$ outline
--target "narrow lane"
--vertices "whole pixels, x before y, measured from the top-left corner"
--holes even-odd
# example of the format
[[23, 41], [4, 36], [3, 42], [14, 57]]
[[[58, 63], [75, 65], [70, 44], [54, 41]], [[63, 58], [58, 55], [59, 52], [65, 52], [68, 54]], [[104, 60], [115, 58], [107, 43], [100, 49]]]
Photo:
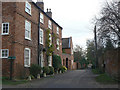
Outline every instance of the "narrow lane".
[[90, 71], [92, 70], [75, 70], [73, 71], [69, 71], [63, 74], [59, 74], [51, 77], [51, 76], [47, 78], [43, 78], [39, 80], [35, 80], [29, 83], [19, 85], [13, 86], [4, 86], [4, 87], [19, 88], [118, 88], [118, 85], [114, 84], [116, 85], [106, 85], [97, 83], [95, 80], [96, 75], [95, 75]]

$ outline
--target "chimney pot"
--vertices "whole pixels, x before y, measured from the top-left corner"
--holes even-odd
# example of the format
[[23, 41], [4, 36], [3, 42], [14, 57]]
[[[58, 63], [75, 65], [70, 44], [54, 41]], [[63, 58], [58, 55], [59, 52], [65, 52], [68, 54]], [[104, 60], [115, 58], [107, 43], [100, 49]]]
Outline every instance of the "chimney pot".
[[51, 12], [51, 9], [49, 9], [49, 12]]
[[47, 11], [48, 13], [48, 9], [47, 7]]

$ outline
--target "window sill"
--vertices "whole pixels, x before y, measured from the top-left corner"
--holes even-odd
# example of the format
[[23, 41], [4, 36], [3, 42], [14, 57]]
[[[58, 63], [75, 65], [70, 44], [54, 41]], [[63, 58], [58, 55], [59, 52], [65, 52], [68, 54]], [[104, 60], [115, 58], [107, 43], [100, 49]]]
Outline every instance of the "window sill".
[[43, 25], [44, 25], [44, 22], [39, 22]]
[[0, 35], [9, 35], [9, 33], [3, 34], [3, 33]]
[[29, 68], [31, 66], [24, 66], [25, 68]]
[[27, 40], [31, 41], [31, 39], [29, 38], [25, 38], [25, 40]]
[[29, 16], [32, 16], [32, 14], [25, 11]]
[[8, 59], [8, 57], [0, 57], [2, 59]]
[[39, 43], [39, 44], [44, 45], [43, 43]]

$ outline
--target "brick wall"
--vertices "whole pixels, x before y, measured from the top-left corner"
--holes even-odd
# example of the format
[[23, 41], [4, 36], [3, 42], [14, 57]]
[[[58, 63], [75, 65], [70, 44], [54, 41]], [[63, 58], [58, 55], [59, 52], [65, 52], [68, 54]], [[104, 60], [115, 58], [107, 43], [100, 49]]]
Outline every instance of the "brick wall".
[[[3, 3], [3, 7], [6, 7], [4, 8], [3, 9], [3, 18], [3, 22], [9, 22], [10, 24], [10, 34], [7, 36], [2, 36], [3, 38], [3, 48], [9, 49], [9, 56], [16, 56], [16, 60], [15, 58], [13, 66], [14, 67], [13, 72], [13, 76], [16, 76], [13, 78], [20, 77], [25, 77], [29, 75], [29, 68], [25, 68], [24, 65], [24, 49], [26, 48], [30, 48], [31, 50], [31, 64], [37, 64], [38, 60], [37, 56], [38, 40], [38, 19], [39, 15], [38, 10], [33, 4], [31, 4], [32, 12], [31, 10], [32, 15], [31, 16], [26, 13], [25, 10], [25, 3], [23, 2], [12, 3], [8, 2], [9, 3]], [[25, 20], [29, 20], [27, 21], [31, 22], [31, 40], [25, 40]], [[9, 75], [9, 60], [6, 59], [5, 61], [3, 58], [3, 70], [3, 74], [4, 76]], [[4, 65], [8, 65], [6, 66], [4, 66]]]
[[[104, 71], [109, 74], [111, 76], [115, 77], [119, 77], [120, 80], [120, 69], [119, 71], [120, 65], [120, 59], [119, 61], [120, 57], [119, 59], [120, 53], [120, 47], [119, 49], [111, 50], [105, 53], [104, 56], [103, 55], [100, 59], [99, 57], [99, 66], [102, 70], [106, 70]], [[104, 66], [104, 64], [105, 64], [105, 65]]]
[[[14, 69], [13, 70], [13, 74], [14, 78], [20, 77], [23, 78], [28, 76], [29, 74], [29, 68], [25, 68], [24, 65], [24, 49], [26, 48], [30, 48], [31, 50], [31, 64], [38, 64], [38, 32], [39, 16], [39, 12], [43, 12], [38, 9], [32, 2], [30, 2], [31, 6], [31, 15], [27, 14], [25, 11], [25, 3], [23, 2], [6, 2], [1, 6], [3, 6], [2, 13], [3, 15], [2, 22], [9, 22], [10, 24], [10, 28], [9, 33], [10, 31], [9, 35], [2, 36], [2, 48], [5, 49], [9, 49], [9, 56], [16, 56], [16, 60], [15, 58], [13, 65]], [[56, 32], [57, 25], [59, 28], [59, 33], [58, 37], [60, 40], [60, 49], [58, 50], [56, 50], [56, 47], [55, 48], [55, 54], [57, 54], [62, 57], [62, 39], [61, 41], [62, 35], [62, 31], [60, 27], [55, 23], [51, 20], [52, 22], [53, 28], [54, 29], [50, 30], [51, 35], [53, 31], [55, 34]], [[46, 29], [48, 29], [48, 20], [50, 20], [50, 18], [43, 13], [44, 15], [44, 24], [40, 23], [40, 28], [42, 28], [44, 32], [44, 44], [39, 46], [45, 48], [46, 38]], [[10, 65], [9, 65], [10, 63], [8, 59], [2, 59], [3, 69], [2, 67], [3, 75], [4, 76], [9, 76], [10, 70], [9, 72]], [[31, 22], [31, 40], [26, 40], [25, 37], [25, 20]], [[44, 66], [46, 66], [46, 54], [44, 51], [43, 55], [44, 59]], [[56, 43], [54, 41], [54, 46], [57, 46], [56, 45]]]

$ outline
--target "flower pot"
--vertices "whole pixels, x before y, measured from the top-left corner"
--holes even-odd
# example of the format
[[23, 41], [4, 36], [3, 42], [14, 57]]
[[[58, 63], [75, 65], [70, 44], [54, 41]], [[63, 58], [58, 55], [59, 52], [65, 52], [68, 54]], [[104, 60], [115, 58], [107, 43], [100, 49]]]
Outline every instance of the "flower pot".
[[59, 73], [61, 74], [61, 72], [62, 74], [61, 69]]
[[37, 79], [40, 79], [40, 74], [38, 74], [37, 77]]
[[28, 78], [29, 82], [30, 81], [32, 80], [30, 75]]
[[43, 76], [46, 77], [46, 73], [44, 73]]

